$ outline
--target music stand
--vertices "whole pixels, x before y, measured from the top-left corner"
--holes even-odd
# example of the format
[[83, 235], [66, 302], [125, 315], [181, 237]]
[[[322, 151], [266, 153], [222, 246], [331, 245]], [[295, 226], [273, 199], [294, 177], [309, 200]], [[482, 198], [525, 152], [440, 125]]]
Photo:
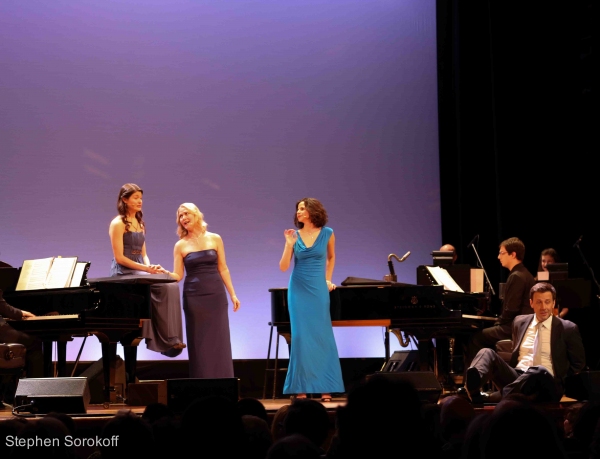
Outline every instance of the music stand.
[[433, 258], [433, 266], [445, 267], [450, 266], [453, 264], [454, 255], [454, 251], [433, 251], [431, 254]]
[[563, 307], [567, 307], [570, 309], [587, 307], [591, 305], [592, 291], [591, 281], [580, 278], [576, 278], [572, 279], [568, 279], [556, 280], [552, 282], [557, 294], [557, 302]]
[[564, 280], [568, 279], [568, 263], [553, 263], [545, 265], [549, 273], [549, 279], [551, 282], [557, 280]]

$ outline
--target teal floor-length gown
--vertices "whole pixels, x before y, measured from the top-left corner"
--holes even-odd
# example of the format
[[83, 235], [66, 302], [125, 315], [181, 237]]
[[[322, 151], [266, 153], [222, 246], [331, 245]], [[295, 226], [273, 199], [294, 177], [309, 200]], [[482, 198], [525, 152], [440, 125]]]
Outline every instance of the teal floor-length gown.
[[323, 227], [312, 247], [306, 247], [299, 234], [294, 247], [294, 268], [289, 282], [288, 301], [291, 325], [291, 354], [284, 389], [284, 394], [315, 393], [343, 393], [344, 389], [339, 358], [331, 323], [329, 293], [326, 282], [327, 245], [334, 230], [328, 227]]

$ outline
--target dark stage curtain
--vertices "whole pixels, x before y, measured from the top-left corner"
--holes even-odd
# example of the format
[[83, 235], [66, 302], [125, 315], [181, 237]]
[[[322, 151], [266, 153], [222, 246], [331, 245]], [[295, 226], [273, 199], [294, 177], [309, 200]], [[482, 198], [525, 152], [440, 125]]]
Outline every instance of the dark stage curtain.
[[[592, 44], [597, 38], [597, 30], [591, 26], [596, 13], [591, 1], [514, 3], [498, 1], [470, 2], [454, 0], [438, 0], [437, 5], [442, 227], [443, 241], [457, 247], [460, 262], [476, 265], [476, 256], [466, 245], [479, 234], [477, 249], [495, 289], [509, 274], [497, 261], [498, 243], [514, 235], [524, 241], [526, 248], [525, 266], [535, 274], [541, 249], [555, 247], [563, 261], [569, 263], [570, 276], [591, 279], [591, 275], [574, 243], [583, 235], [580, 247], [590, 267], [600, 273], [600, 235], [598, 219], [598, 136], [593, 134], [597, 125], [596, 84], [592, 70], [596, 64]], [[598, 291], [594, 285], [592, 310], [586, 312], [585, 321], [593, 313], [594, 321], [599, 316]], [[595, 354], [588, 361], [596, 366], [597, 358]], [[569, 318], [578, 319], [578, 311]]]

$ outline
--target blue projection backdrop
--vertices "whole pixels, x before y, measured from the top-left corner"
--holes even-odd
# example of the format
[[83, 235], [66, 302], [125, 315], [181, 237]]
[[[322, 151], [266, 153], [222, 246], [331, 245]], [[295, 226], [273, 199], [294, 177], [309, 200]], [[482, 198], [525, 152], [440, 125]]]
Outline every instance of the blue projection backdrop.
[[[387, 271], [387, 254], [413, 252], [396, 270], [401, 282], [416, 283], [416, 266], [430, 262], [430, 252], [441, 245], [437, 115], [435, 0], [219, 1], [64, 0], [52, 1], [0, 2], [0, 149], [0, 259], [18, 268], [24, 260], [60, 255], [91, 261], [90, 277], [108, 276], [112, 256], [107, 224], [116, 214], [117, 193], [122, 183], [135, 182], [143, 188], [148, 251], [151, 261], [172, 269], [176, 209], [181, 202], [194, 201], [204, 213], [210, 229], [223, 237], [229, 266], [242, 308], [230, 317], [234, 359], [266, 358], [270, 315], [269, 287], [286, 287], [290, 275], [277, 269], [284, 243], [283, 230], [292, 227], [295, 201], [305, 196], [317, 197], [326, 205], [337, 240], [337, 259], [333, 281], [339, 284], [347, 275], [380, 279]], [[382, 329], [350, 328], [334, 330], [341, 357], [383, 356]], [[82, 360], [97, 360], [101, 350], [93, 338], [83, 351]], [[139, 359], [163, 358], [140, 345]], [[69, 359], [75, 359], [79, 340], [69, 346]]]

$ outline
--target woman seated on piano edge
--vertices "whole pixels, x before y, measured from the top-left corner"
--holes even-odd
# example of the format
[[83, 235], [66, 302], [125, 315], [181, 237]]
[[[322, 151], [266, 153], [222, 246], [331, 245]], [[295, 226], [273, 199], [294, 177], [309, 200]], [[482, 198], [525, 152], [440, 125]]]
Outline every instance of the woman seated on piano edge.
[[[111, 266], [111, 276], [149, 274], [155, 274], [168, 273], [158, 264], [151, 264], [146, 250], [145, 231], [145, 224], [143, 220], [142, 204], [143, 190], [135, 184], [129, 183], [122, 186], [119, 193], [117, 204], [118, 215], [110, 222], [109, 233], [114, 257]], [[155, 284], [151, 285], [152, 319], [150, 325], [144, 320], [143, 335], [148, 349], [170, 357], [178, 356], [186, 346], [182, 339], [183, 335], [179, 288], [176, 282]]]

